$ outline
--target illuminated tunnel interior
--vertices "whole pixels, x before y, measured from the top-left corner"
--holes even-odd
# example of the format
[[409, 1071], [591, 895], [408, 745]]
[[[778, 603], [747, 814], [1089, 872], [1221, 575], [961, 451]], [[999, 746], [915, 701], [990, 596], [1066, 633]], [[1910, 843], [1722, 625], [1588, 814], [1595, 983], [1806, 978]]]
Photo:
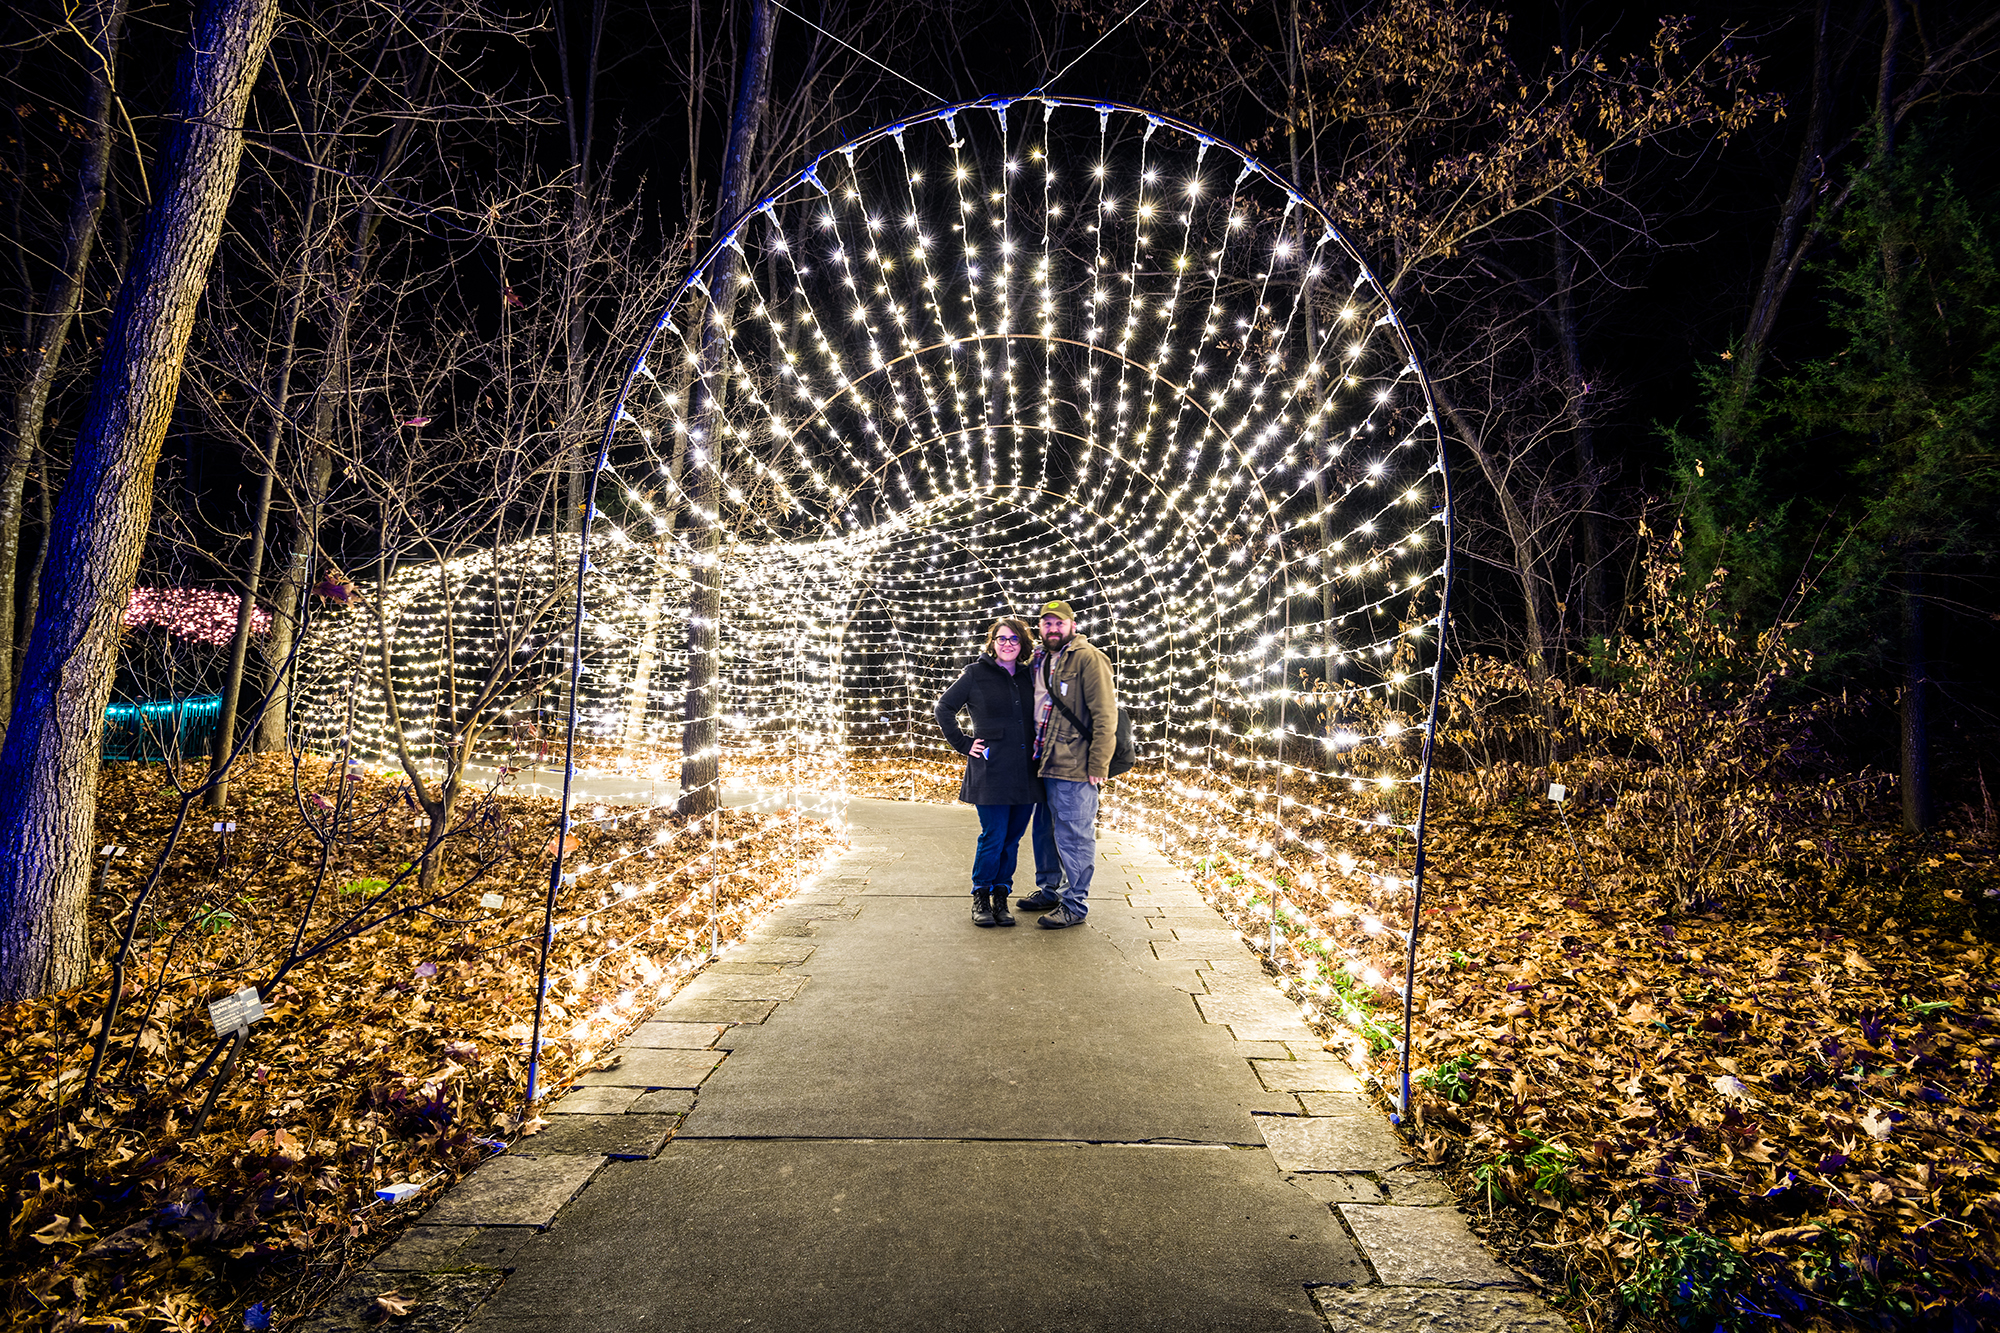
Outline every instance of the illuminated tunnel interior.
[[[724, 783], [775, 791], [769, 809], [800, 809], [799, 792], [952, 800], [960, 768], [931, 711], [1002, 613], [1033, 619], [1047, 598], [1071, 601], [1083, 633], [1109, 655], [1139, 742], [1139, 766], [1105, 789], [1104, 825], [1152, 841], [1201, 873], [1246, 937], [1287, 957], [1304, 1007], [1336, 1018], [1353, 987], [1401, 989], [1449, 566], [1450, 508], [1438, 429], [1412, 342], [1364, 263], [1317, 207], [1243, 152], [1168, 117], [1116, 105], [1042, 96], [959, 105], [878, 130], [822, 155], [752, 211], [699, 263], [633, 364], [601, 460], [588, 523], [577, 771], [649, 772], [671, 786], [692, 717]], [[410, 572], [396, 667], [405, 699], [433, 690], [440, 655], [480, 652], [463, 601], [447, 609], [437, 579]], [[309, 708], [363, 752], [384, 753], [379, 688], [327, 671]], [[703, 573], [718, 587], [712, 649], [696, 592]], [[546, 563], [498, 582], [557, 583]], [[437, 626], [460, 623], [447, 649]]]

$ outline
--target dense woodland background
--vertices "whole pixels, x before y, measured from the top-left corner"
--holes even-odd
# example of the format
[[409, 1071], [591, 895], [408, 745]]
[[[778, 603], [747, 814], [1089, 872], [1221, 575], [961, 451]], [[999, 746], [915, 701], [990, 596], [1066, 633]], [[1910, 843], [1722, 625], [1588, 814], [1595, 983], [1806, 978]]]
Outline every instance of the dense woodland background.
[[[1633, 614], [1642, 531], [1686, 527], [1689, 578], [1727, 567], [1731, 606], [1753, 627], [1795, 622], [1818, 660], [1808, 691], [1862, 690], [1887, 703], [1842, 733], [1849, 762], [1901, 772], [1934, 753], [1930, 790], [1911, 768], [1912, 822], [1984, 799], [1978, 752], [1993, 723], [1992, 253], [1994, 19], [1976, 5], [1877, 3], [1726, 6], [1680, 18], [1609, 6], [1212, 4], [1158, 0], [1069, 67], [1061, 90], [1163, 106], [1249, 145], [1323, 199], [1385, 276], [1421, 340], [1449, 422], [1463, 549], [1454, 646], [1569, 679], [1600, 678]], [[767, 110], [735, 186], [745, 200], [814, 151], [929, 100], [1035, 88], [1097, 40], [1117, 16], [1088, 7], [837, 6], [753, 28], [750, 7], [603, 5], [537, 11], [475, 4], [282, 6], [246, 111], [243, 156], [162, 444], [138, 583], [251, 593], [276, 626], [247, 644], [249, 690], [229, 712], [259, 711], [271, 745], [283, 716], [282, 671], [304, 594], [331, 569], [349, 576], [575, 514], [578, 475], [632, 342], [710, 232], [743, 54], [761, 33], [772, 41]], [[189, 10], [108, 3], [63, 10], [29, 5], [7, 16], [8, 407], [0, 461], [0, 623], [14, 649], [0, 683], [9, 702], [42, 598], [38, 579], [117, 294], [160, 180]], [[123, 654], [122, 699], [225, 688], [230, 652], [156, 637]]]
[[[8, 86], [0, 292], [0, 997], [77, 996], [119, 928], [129, 949], [140, 913], [90, 905], [106, 702], [221, 693], [218, 750], [283, 752], [290, 668], [315, 611], [367, 599], [396, 568], [576, 528], [587, 471], [632, 347], [726, 217], [819, 150], [932, 103], [1042, 87], [1163, 108], [1247, 146], [1321, 201], [1374, 266], [1420, 344], [1443, 418], [1460, 536], [1442, 770], [1466, 858], [1577, 845], [1521, 812], [1552, 773], [1600, 804], [1605, 832], [1575, 855], [1628, 857], [1651, 909], [1694, 914], [1724, 898], [1769, 930], [1832, 931], [1799, 883], [1835, 883], [1869, 929], [1918, 903], [1942, 940], [2000, 909], [1938, 878], [1992, 854], [2000, 689], [2000, 469], [1993, 446], [2000, 377], [2000, 143], [1993, 134], [2000, 18], [1988, 5], [1881, 0], [1705, 5], [1667, 15], [1625, 5], [1150, 1], [1134, 13], [1075, 3], [642, 4], [220, 0], [197, 6], [32, 2], [0, 16], [0, 74]], [[1955, 974], [1923, 943], [1893, 977], [1826, 932], [1818, 947], [1881, 1003], [1858, 1018], [1872, 1050], [1902, 1023], [1949, 1025], [1969, 1070], [1990, 1028], [1977, 953]], [[439, 845], [466, 825], [458, 787], [369, 792], [395, 874], [442, 902]], [[167, 843], [229, 788], [134, 796], [112, 813]], [[1729, 1038], [1711, 998], [1645, 1014], [1670, 1042]], [[1971, 1246], [1934, 1290], [1990, 1312], [1992, 1276]], [[1745, 988], [1802, 966], [1790, 937], [1742, 952]], [[1436, 1139], [1435, 1161], [1517, 1172], [1533, 1194], [1529, 1139], [1486, 1161]], [[1469, 1047], [1437, 1105], [1524, 1096], [1479, 1082]], [[501, 833], [490, 862], [531, 883], [545, 849]], [[1626, 930], [1557, 891], [1546, 915], [1580, 934]], [[1476, 958], [1429, 982], [1474, 1009]], [[1940, 890], [1890, 901], [1853, 887], [1891, 880]], [[1742, 1315], [1740, 1282], [1689, 1316]], [[206, 592], [206, 600], [129, 602], [133, 587]], [[265, 764], [258, 799], [305, 801]], [[1648, 945], [1661, 968], [1689, 965], [1670, 933]], [[1903, 1271], [1867, 1291], [1933, 1291]], [[524, 662], [543, 625], [511, 627]], [[1836, 1259], [1832, 1291], [1867, 1285]], [[515, 1072], [489, 1066], [492, 1101]]]

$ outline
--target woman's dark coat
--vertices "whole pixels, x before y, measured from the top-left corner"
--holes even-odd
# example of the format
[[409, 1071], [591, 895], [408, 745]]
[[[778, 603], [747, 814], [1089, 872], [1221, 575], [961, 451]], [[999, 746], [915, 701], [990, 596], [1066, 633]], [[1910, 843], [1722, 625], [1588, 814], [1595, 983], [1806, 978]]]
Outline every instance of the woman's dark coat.
[[[983, 656], [973, 661], [936, 704], [935, 716], [951, 746], [969, 757], [958, 800], [975, 805], [1037, 804], [1044, 800], [1044, 789], [1031, 758], [1033, 738], [1033, 678], [1025, 660], [1011, 675], [991, 657]], [[988, 742], [987, 758], [970, 757], [969, 751], [974, 737]], [[958, 726], [957, 715], [962, 708], [970, 710], [972, 725], [969, 734]]]

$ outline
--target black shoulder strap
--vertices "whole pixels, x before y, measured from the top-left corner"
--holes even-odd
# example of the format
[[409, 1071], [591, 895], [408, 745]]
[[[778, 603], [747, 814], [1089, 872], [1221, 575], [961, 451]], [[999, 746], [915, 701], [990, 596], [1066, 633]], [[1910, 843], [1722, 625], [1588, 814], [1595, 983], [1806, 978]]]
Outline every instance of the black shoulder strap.
[[1094, 729], [1083, 721], [1063, 703], [1061, 698], [1055, 690], [1052, 674], [1053, 655], [1044, 656], [1043, 665], [1044, 672], [1043, 681], [1045, 691], [1054, 704], [1077, 730], [1081, 732], [1087, 744], [1094, 738]]
[[1087, 743], [1093, 739], [1094, 729], [1082, 721], [1063, 703], [1058, 695], [1050, 690], [1049, 695], [1051, 700], [1070, 722], [1075, 727], [1081, 732]]

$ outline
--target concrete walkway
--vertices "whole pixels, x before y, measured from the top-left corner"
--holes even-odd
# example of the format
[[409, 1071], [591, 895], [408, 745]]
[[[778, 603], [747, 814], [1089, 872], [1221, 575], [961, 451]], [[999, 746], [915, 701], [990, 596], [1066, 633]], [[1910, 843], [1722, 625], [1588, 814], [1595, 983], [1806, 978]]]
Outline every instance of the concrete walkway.
[[392, 1291], [413, 1304], [407, 1326], [492, 1333], [679, 1329], [1086, 1330], [1564, 1329], [1566, 1325], [1477, 1243], [1436, 1178], [1413, 1165], [1344, 1062], [1327, 1055], [1237, 936], [1157, 854], [1104, 839], [1087, 926], [1062, 932], [971, 927], [966, 877], [977, 820], [969, 809], [852, 801], [852, 849], [818, 885], [689, 984], [604, 1065], [549, 1109], [550, 1126], [460, 1182], [307, 1328], [360, 1328], [376, 1296]]

